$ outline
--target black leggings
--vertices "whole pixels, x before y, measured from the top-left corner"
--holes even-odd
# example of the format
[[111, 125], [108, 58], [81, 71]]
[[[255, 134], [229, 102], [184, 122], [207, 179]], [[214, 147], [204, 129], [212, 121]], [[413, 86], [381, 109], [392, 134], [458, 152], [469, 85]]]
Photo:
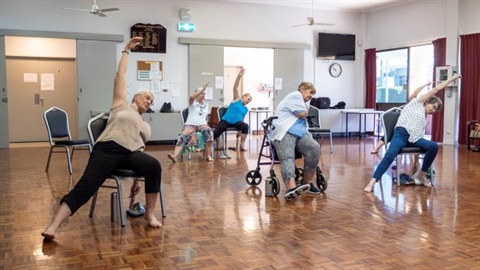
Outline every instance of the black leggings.
[[221, 120], [215, 128], [214, 131], [214, 140], [215, 140], [229, 127], [234, 127], [238, 130], [240, 130], [242, 134], [248, 134], [249, 129], [249, 125], [246, 123], [242, 121], [236, 122], [235, 124], [231, 124], [224, 120]]
[[96, 143], [91, 154], [86, 168], [82, 176], [76, 185], [68, 194], [64, 196], [60, 203], [65, 202], [70, 208], [72, 215], [94, 195], [105, 181], [116, 168], [130, 169], [145, 177], [145, 193], [158, 193], [160, 190], [161, 176], [162, 170], [159, 161], [155, 158], [143, 152], [132, 152], [112, 141], [107, 142], [100, 142]]

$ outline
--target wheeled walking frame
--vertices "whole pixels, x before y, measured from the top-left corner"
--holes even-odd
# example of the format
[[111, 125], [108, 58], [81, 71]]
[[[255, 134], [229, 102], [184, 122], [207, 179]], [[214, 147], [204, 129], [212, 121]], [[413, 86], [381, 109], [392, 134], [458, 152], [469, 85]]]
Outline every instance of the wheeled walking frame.
[[[250, 170], [246, 175], [246, 182], [251, 186], [258, 186], [262, 180], [262, 176], [260, 172], [260, 166], [265, 165], [270, 165], [269, 176], [266, 180], [265, 185], [265, 195], [270, 197], [278, 195], [280, 191], [280, 182], [277, 177], [273, 168], [274, 164], [281, 164], [277, 156], [275, 149], [270, 140], [269, 137], [270, 128], [275, 128], [272, 124], [273, 121], [279, 117], [273, 116], [261, 122], [262, 127], [264, 130], [264, 134], [261, 147], [259, 153], [257, 164], [257, 168], [254, 170]], [[321, 193], [322, 192], [327, 189], [327, 182], [319, 166], [317, 166], [316, 171], [317, 180], [317, 185]], [[303, 169], [296, 167], [295, 172], [296, 176], [295, 179], [297, 186], [303, 184]], [[302, 158], [301, 153], [295, 152], [295, 158], [297, 159]], [[268, 159], [267, 161], [263, 161], [262, 159]]]

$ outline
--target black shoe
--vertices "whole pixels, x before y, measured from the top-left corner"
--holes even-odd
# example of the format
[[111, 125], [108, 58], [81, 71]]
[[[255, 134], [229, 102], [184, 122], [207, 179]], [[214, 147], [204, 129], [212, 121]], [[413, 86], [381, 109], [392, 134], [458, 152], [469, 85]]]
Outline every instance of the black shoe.
[[308, 194], [317, 195], [319, 195], [321, 193], [319, 189], [312, 183], [308, 184], [310, 185], [308, 192]]
[[286, 201], [293, 201], [297, 197], [307, 192], [310, 188], [310, 184], [304, 184], [288, 190], [285, 194], [284, 197]]

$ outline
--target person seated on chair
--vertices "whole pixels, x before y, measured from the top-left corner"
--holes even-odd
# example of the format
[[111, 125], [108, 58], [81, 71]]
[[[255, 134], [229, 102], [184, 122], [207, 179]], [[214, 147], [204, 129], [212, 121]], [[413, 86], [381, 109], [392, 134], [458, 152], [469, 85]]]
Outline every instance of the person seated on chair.
[[[273, 123], [270, 133], [271, 140], [281, 164], [281, 171], [282, 177], [287, 189], [284, 197], [288, 201], [294, 200], [299, 195], [306, 193], [317, 195], [321, 192], [312, 182], [319, 162], [320, 154], [320, 146], [317, 141], [313, 139], [312, 134], [308, 132], [307, 118], [309, 110], [307, 103], [314, 95], [316, 90], [313, 84], [309, 82], [302, 82], [298, 87], [298, 91], [291, 92], [278, 104], [274, 116], [278, 117]], [[295, 179], [296, 175], [295, 170], [295, 153], [296, 149], [304, 157], [304, 164], [303, 185], [297, 186]]]
[[[379, 150], [385, 143], [385, 138], [386, 137], [382, 136], [370, 153], [373, 154], [377, 154]], [[414, 98], [418, 96], [418, 95], [425, 86], [421, 86], [414, 90], [414, 91], [408, 98], [408, 102], [409, 102]], [[418, 160], [418, 156], [417, 159], [415, 160]]]
[[240, 151], [247, 151], [245, 144], [249, 129], [249, 125], [243, 121], [244, 118], [248, 111], [247, 105], [252, 101], [252, 97], [249, 93], [245, 93], [240, 97], [238, 86], [241, 78], [244, 75], [245, 69], [242, 68], [239, 72], [236, 78], [233, 89], [233, 99], [227, 109], [225, 113], [221, 118], [221, 120], [216, 127], [214, 131], [214, 141], [229, 127], [234, 127], [241, 132], [240, 139]]
[[[121, 167], [133, 170], [145, 178], [146, 207], [145, 219], [150, 227], [158, 228], [162, 226], [161, 222], [157, 220], [154, 214], [156, 202], [160, 192], [161, 176], [162, 171], [160, 163], [156, 158], [144, 153], [145, 143], [151, 134], [151, 128], [148, 123], [143, 120], [141, 115], [149, 109], [153, 102], [154, 96], [151, 91], [142, 91], [134, 95], [131, 104], [127, 103], [126, 78], [129, 52], [139, 45], [142, 39], [141, 37], [134, 37], [127, 42], [122, 53], [114, 81], [113, 99], [107, 125], [95, 144], [82, 177], [71, 191], [60, 200], [60, 207], [52, 221], [41, 234], [46, 240], [53, 240], [57, 229], [68, 217], [72, 215], [94, 195], [102, 185], [108, 176], [112, 174], [116, 168]], [[141, 185], [132, 186], [130, 196], [134, 196], [140, 192]]]
[[167, 156], [175, 163], [179, 154], [184, 147], [194, 147], [198, 145], [198, 140], [196, 132], [201, 132], [205, 142], [206, 160], [210, 162], [215, 161], [212, 157], [212, 147], [211, 147], [213, 135], [212, 127], [211, 129], [207, 123], [207, 115], [209, 112], [209, 108], [208, 103], [205, 102], [205, 91], [209, 83], [206, 83], [202, 88], [198, 88], [189, 98], [188, 116], [181, 133], [178, 137], [177, 143], [175, 147], [174, 154], [168, 154]]
[[[438, 149], [437, 143], [427, 140], [423, 138], [425, 128], [427, 123], [426, 116], [434, 113], [442, 109], [443, 103], [435, 94], [444, 89], [451, 82], [462, 77], [457, 74], [430, 90], [420, 97], [414, 97], [410, 102], [406, 104], [401, 113], [396, 124], [391, 142], [382, 160], [376, 169], [371, 179], [368, 184], [364, 189], [365, 192], [372, 192], [375, 183], [379, 181], [387, 169], [397, 156], [401, 148], [408, 146], [420, 147], [426, 151], [423, 161], [420, 173], [418, 175], [419, 180], [427, 187], [432, 187], [426, 176], [427, 171], [435, 159]], [[421, 86], [422, 88], [431, 84], [431, 82]]]

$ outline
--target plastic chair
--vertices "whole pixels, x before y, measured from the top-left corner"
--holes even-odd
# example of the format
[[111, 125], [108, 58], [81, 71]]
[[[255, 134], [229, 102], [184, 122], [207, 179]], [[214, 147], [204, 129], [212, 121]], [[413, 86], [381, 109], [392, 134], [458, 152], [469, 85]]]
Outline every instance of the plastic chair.
[[[398, 107], [393, 107], [383, 113], [381, 117], [382, 119], [385, 144], [386, 149], [388, 149], [389, 144], [393, 138], [394, 130], [402, 109]], [[397, 186], [400, 186], [401, 182], [400, 173], [400, 164], [402, 156], [416, 154], [421, 155], [425, 155], [426, 151], [419, 147], [403, 147], [398, 154], [396, 161], [396, 178]], [[431, 181], [433, 186], [433, 175]]]
[[[50, 149], [46, 167], [46, 171], [48, 172], [52, 154], [55, 153], [66, 153], [67, 157], [68, 167], [70, 174], [73, 174], [72, 163], [73, 156], [75, 149], [82, 150], [89, 150], [91, 153], [91, 145], [88, 139], [77, 140], [73, 140], [70, 133], [69, 126], [68, 116], [67, 112], [57, 107], [52, 107], [45, 111], [43, 115], [47, 130], [50, 145]], [[70, 155], [70, 147], [72, 147]], [[55, 149], [59, 149], [59, 151], [55, 151]]]
[[330, 141], [330, 152], [333, 153], [333, 149], [332, 134], [331, 130], [328, 128], [323, 128], [321, 123], [320, 114], [320, 110], [317, 108], [313, 106], [309, 106], [308, 119], [309, 126], [308, 131], [314, 135], [321, 135], [323, 139], [323, 135], [329, 135]]
[[[124, 227], [126, 222], [126, 218], [125, 216], [126, 212], [123, 206], [123, 196], [122, 181], [128, 179], [133, 179], [135, 186], [137, 183], [137, 181], [144, 181], [143, 176], [139, 175], [135, 171], [127, 169], [118, 168], [107, 178], [115, 180], [116, 185], [109, 185], [104, 183], [101, 187], [106, 188], [116, 189], [118, 196], [118, 209], [120, 213], [121, 226]], [[90, 141], [94, 144], [105, 128], [107, 124], [108, 120], [108, 114], [102, 113], [90, 119], [87, 125], [87, 129]], [[160, 182], [160, 193], [159, 191], [162, 217], [166, 217], [166, 211], [164, 205], [163, 192], [162, 188], [162, 184]], [[91, 217], [93, 217], [94, 212], [98, 194], [98, 190], [93, 197], [89, 215]], [[130, 204], [130, 209], [134, 203], [135, 198], [131, 197]]]

